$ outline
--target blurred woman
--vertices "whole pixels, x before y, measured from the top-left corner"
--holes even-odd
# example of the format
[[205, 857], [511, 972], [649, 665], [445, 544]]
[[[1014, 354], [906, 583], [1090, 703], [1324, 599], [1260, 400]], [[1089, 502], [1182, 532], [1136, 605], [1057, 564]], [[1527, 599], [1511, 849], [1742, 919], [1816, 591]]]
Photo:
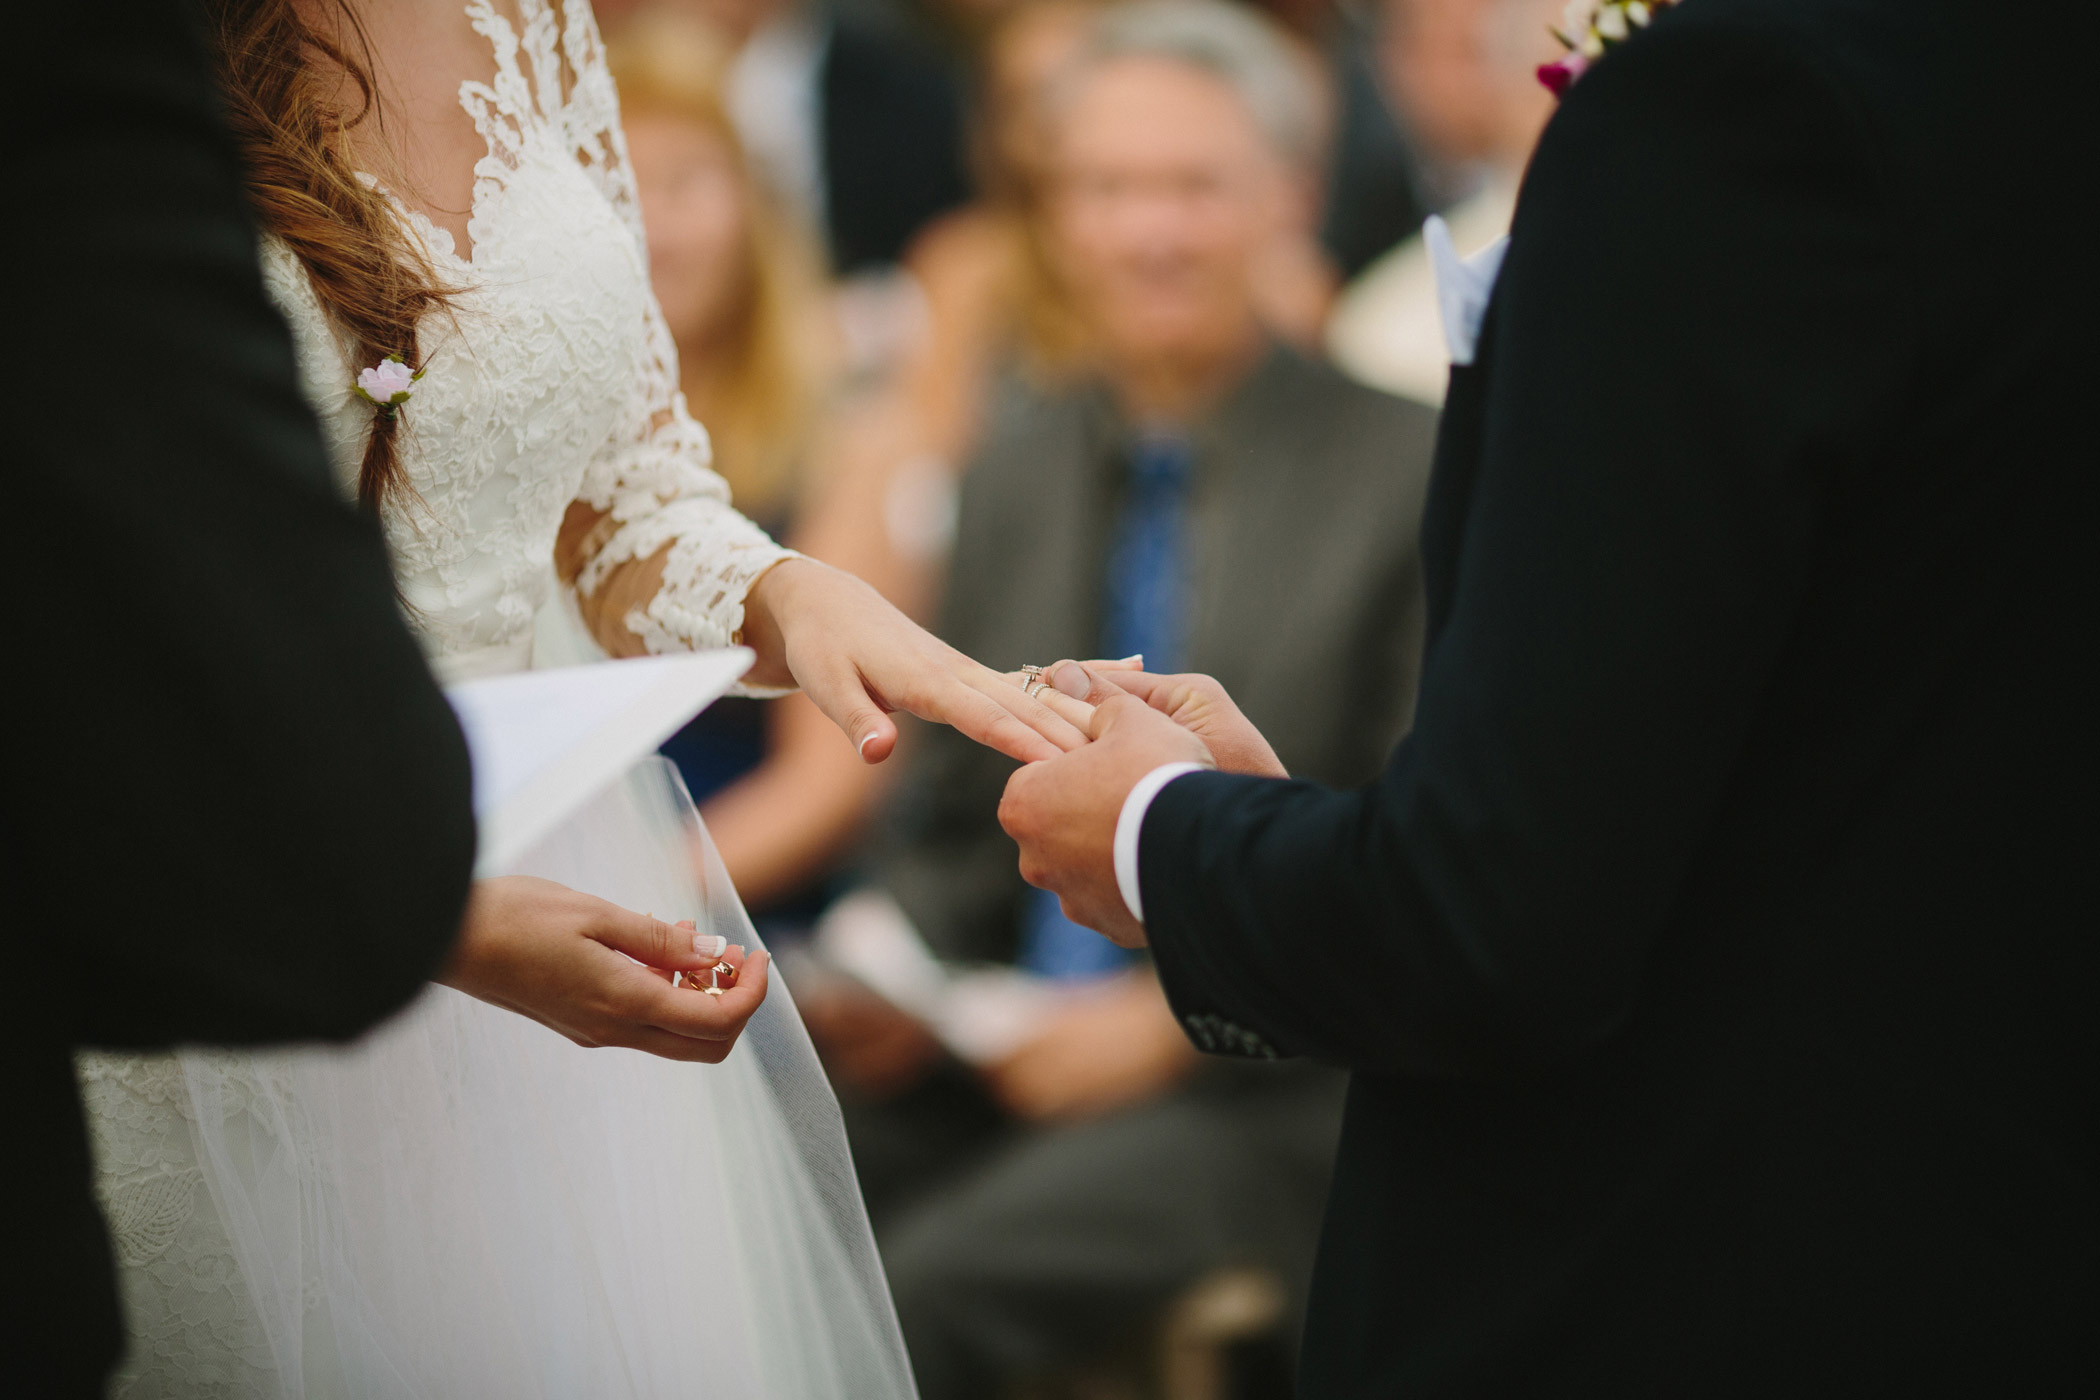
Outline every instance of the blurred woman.
[[[740, 144], [724, 97], [731, 48], [689, 11], [657, 5], [633, 15], [607, 44], [642, 207], [653, 281], [680, 356], [682, 388], [695, 416], [708, 425], [718, 468], [743, 513], [828, 560], [852, 551], [802, 538], [797, 519], [832, 421], [846, 408], [845, 357], [816, 239], [762, 181]], [[800, 695], [769, 701], [729, 699], [717, 703], [665, 746], [699, 801], [735, 885], [752, 908], [788, 913], [852, 837], [875, 797], [879, 778]]]
[[710, 429], [717, 469], [729, 482], [739, 509], [764, 525], [779, 526], [789, 519], [818, 413], [830, 390], [838, 353], [825, 302], [819, 254], [810, 233], [784, 214], [769, 190], [753, 176], [724, 105], [722, 85], [729, 55], [707, 26], [660, 8], [640, 14], [607, 46], [643, 210], [653, 282], [679, 353], [682, 386], [693, 414]]

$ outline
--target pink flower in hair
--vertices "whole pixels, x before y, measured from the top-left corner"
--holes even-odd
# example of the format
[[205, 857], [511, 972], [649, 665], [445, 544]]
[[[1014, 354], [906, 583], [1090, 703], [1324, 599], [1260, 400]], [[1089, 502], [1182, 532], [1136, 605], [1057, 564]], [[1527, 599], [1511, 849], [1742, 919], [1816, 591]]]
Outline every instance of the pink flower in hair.
[[399, 356], [389, 356], [378, 364], [359, 371], [354, 390], [385, 413], [389, 414], [411, 398], [415, 382], [422, 377], [420, 370], [412, 372]]

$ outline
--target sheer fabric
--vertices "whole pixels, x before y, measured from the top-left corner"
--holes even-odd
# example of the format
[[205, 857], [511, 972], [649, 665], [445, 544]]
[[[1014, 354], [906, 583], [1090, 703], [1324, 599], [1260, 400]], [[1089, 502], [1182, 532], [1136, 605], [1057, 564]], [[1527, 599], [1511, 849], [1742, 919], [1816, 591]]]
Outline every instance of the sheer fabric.
[[[117, 1396], [332, 1397], [908, 1397], [913, 1389], [832, 1098], [785, 987], [780, 981], [723, 1066], [677, 1065], [625, 1050], [584, 1050], [534, 1023], [440, 987], [350, 1050], [84, 1057], [79, 1065], [133, 1338]], [[446, 233], [404, 206], [400, 215], [464, 292], [454, 313], [423, 326], [425, 374], [401, 422], [406, 480], [384, 519], [403, 591], [433, 662], [453, 679], [527, 666], [560, 520], [573, 499], [610, 513], [613, 525], [578, 581], [588, 591], [617, 563], [671, 545], [663, 592], [627, 620], [653, 650], [722, 645], [740, 625], [749, 582], [786, 553], [736, 512], [677, 390], [675, 354], [651, 293], [614, 96], [587, 4], [519, 0], [515, 22], [483, 3], [466, 8], [494, 51], [494, 80], [463, 83], [460, 98], [489, 144], [476, 173], [469, 262]], [[677, 783], [653, 763], [604, 796], [528, 858], [526, 872], [758, 944], [718, 861], [695, 874], [687, 848], [706, 836]], [[356, 370], [288, 249], [265, 242], [265, 284], [292, 324], [301, 370], [346, 488], [353, 485], [371, 408], [350, 392]]]
[[[912, 1386], [833, 1100], [785, 986], [778, 981], [738, 1047], [721, 1066], [686, 1066], [623, 1050], [583, 1050], [537, 1024], [437, 986], [399, 1019], [351, 1049], [83, 1058], [83, 1078], [134, 1340], [112, 1394], [123, 1397], [507, 1397], [762, 1397], [855, 1400], [910, 1396]], [[703, 832], [671, 766], [655, 759], [536, 849], [522, 869], [639, 908], [683, 914], [745, 946], [760, 945], [710, 844], [699, 876], [683, 852]]]

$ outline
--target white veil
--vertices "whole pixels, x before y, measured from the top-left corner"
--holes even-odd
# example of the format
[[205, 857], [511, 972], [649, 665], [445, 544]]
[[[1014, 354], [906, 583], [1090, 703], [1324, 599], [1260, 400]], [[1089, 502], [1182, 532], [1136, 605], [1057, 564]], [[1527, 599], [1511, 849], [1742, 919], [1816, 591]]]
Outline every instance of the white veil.
[[[276, 1394], [288, 1397], [499, 1397], [503, 1400], [756, 1396], [764, 1400], [903, 1400], [915, 1392], [833, 1098], [784, 982], [775, 977], [767, 1002], [722, 1066], [678, 1064], [623, 1050], [586, 1050], [523, 1018], [435, 986], [397, 1020], [347, 1050], [265, 1054], [185, 1053], [198, 1165], [229, 1237], [232, 1260], [258, 1314]], [[547, 839], [520, 868], [664, 918], [687, 917], [750, 948], [759, 943], [674, 769], [652, 759]], [[705, 854], [700, 875], [686, 853], [696, 840]]]

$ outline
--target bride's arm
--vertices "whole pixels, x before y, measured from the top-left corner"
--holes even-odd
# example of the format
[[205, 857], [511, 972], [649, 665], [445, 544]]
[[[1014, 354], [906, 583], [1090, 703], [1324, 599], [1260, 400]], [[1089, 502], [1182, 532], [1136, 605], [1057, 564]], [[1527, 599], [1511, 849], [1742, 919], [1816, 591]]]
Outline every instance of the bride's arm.
[[[646, 354], [619, 425], [589, 468], [561, 533], [556, 565], [575, 589], [588, 624], [605, 649], [615, 656], [744, 642], [758, 653], [749, 684], [773, 689], [799, 685], [871, 763], [888, 757], [897, 736], [890, 712], [901, 709], [946, 724], [1023, 761], [1047, 758], [1085, 741], [1080, 731], [998, 675], [932, 638], [859, 580], [782, 549], [730, 507], [727, 485], [710, 469], [706, 435], [688, 415], [678, 384], [675, 348], [652, 293], [642, 298]], [[566, 110], [577, 154], [605, 197], [625, 218], [638, 255], [646, 244], [612, 84], [588, 10], [578, 6], [564, 32], [564, 50], [574, 77]]]
[[675, 388], [675, 353], [651, 297], [645, 310], [652, 353], [620, 428], [594, 458], [560, 531], [555, 560], [560, 577], [574, 588], [586, 623], [609, 655], [620, 656], [745, 644], [758, 653], [748, 684], [761, 692], [800, 686], [870, 762], [882, 761], [895, 747], [897, 709], [946, 724], [1023, 762], [1045, 758], [1084, 742], [1080, 731], [996, 674], [932, 637], [858, 579], [784, 549], [729, 505], [727, 484], [709, 468], [709, 443]]
[[557, 550], [557, 569], [575, 587], [584, 619], [606, 652], [617, 657], [738, 643], [752, 647], [758, 658], [747, 684], [760, 693], [800, 686], [869, 762], [883, 761], [895, 746], [897, 709], [948, 725], [1023, 762], [1046, 758], [1084, 741], [1081, 732], [993, 672], [928, 634], [857, 578], [778, 547], [720, 499], [687, 497], [623, 523], [615, 510], [583, 497], [568, 512]]

